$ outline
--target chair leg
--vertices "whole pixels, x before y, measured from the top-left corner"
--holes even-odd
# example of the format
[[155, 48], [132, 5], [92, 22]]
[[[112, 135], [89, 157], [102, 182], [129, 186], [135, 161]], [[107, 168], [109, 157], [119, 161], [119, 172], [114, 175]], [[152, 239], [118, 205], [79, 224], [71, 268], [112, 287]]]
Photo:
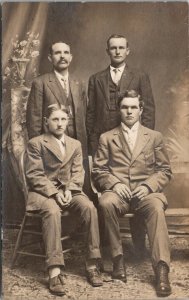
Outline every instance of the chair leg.
[[25, 215], [21, 224], [21, 227], [19, 231], [15, 246], [12, 258], [11, 264], [11, 268], [14, 268], [15, 263], [18, 255], [18, 253], [17, 253], [20, 247], [22, 241], [23, 235], [23, 231], [25, 226], [26, 220], [27, 217]]

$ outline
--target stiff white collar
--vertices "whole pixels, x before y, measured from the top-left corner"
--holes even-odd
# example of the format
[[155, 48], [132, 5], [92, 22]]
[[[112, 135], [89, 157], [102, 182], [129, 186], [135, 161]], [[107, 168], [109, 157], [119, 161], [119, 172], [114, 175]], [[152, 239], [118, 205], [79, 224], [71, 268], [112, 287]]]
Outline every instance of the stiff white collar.
[[134, 125], [130, 128], [127, 126], [122, 122], [121, 121], [122, 130], [128, 132], [134, 132], [138, 131], [139, 125], [140, 124], [138, 120]]
[[124, 65], [118, 68], [116, 68], [110, 65], [110, 71], [114, 71], [116, 69], [120, 72], [122, 73], [124, 70], [126, 64], [124, 64]]
[[54, 72], [58, 79], [61, 81], [61, 79], [63, 79], [67, 81], [68, 81], [69, 75], [68, 70], [67, 73], [64, 75], [63, 75], [55, 70], [54, 71]]

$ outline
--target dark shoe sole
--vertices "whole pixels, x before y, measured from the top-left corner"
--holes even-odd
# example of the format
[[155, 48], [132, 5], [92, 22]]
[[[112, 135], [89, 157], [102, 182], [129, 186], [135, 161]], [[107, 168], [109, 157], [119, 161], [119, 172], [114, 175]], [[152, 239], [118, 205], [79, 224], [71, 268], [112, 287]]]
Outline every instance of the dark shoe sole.
[[96, 287], [104, 286], [103, 285], [103, 283], [95, 284], [91, 283], [89, 279], [88, 282], [91, 286]]
[[112, 276], [112, 279], [117, 280], [119, 280], [125, 283], [127, 283], [127, 278], [125, 277], [126, 278], [121, 278]]
[[172, 291], [168, 292], [165, 292], [161, 291], [163, 292], [156, 291], [157, 296], [160, 297], [169, 297], [167, 296], [171, 295]]
[[64, 292], [55, 292], [49, 289], [50, 293], [57, 296], [62, 296], [67, 294]]

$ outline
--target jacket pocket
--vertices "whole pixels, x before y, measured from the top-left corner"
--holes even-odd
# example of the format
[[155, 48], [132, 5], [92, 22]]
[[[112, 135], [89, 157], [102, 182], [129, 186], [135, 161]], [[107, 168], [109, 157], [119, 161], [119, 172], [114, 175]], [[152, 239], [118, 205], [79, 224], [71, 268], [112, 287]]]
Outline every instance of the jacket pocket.
[[155, 163], [155, 157], [154, 152], [150, 152], [148, 153], [144, 153], [144, 154], [146, 165], [150, 165]]

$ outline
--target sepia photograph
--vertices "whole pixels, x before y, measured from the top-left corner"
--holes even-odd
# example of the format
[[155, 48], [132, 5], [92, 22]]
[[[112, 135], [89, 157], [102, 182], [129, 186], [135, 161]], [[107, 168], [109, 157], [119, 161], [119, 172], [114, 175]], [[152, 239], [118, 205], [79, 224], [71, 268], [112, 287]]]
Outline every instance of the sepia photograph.
[[2, 254], [1, 295], [2, 300], [64, 299], [75, 300], [189, 299], [189, 38], [189, 5], [188, 1], [162, 2], [5, 2], [1, 4], [2, 26], [1, 42], [2, 64], [2, 101], [1, 105], [2, 143], [2, 211], [1, 233]]

